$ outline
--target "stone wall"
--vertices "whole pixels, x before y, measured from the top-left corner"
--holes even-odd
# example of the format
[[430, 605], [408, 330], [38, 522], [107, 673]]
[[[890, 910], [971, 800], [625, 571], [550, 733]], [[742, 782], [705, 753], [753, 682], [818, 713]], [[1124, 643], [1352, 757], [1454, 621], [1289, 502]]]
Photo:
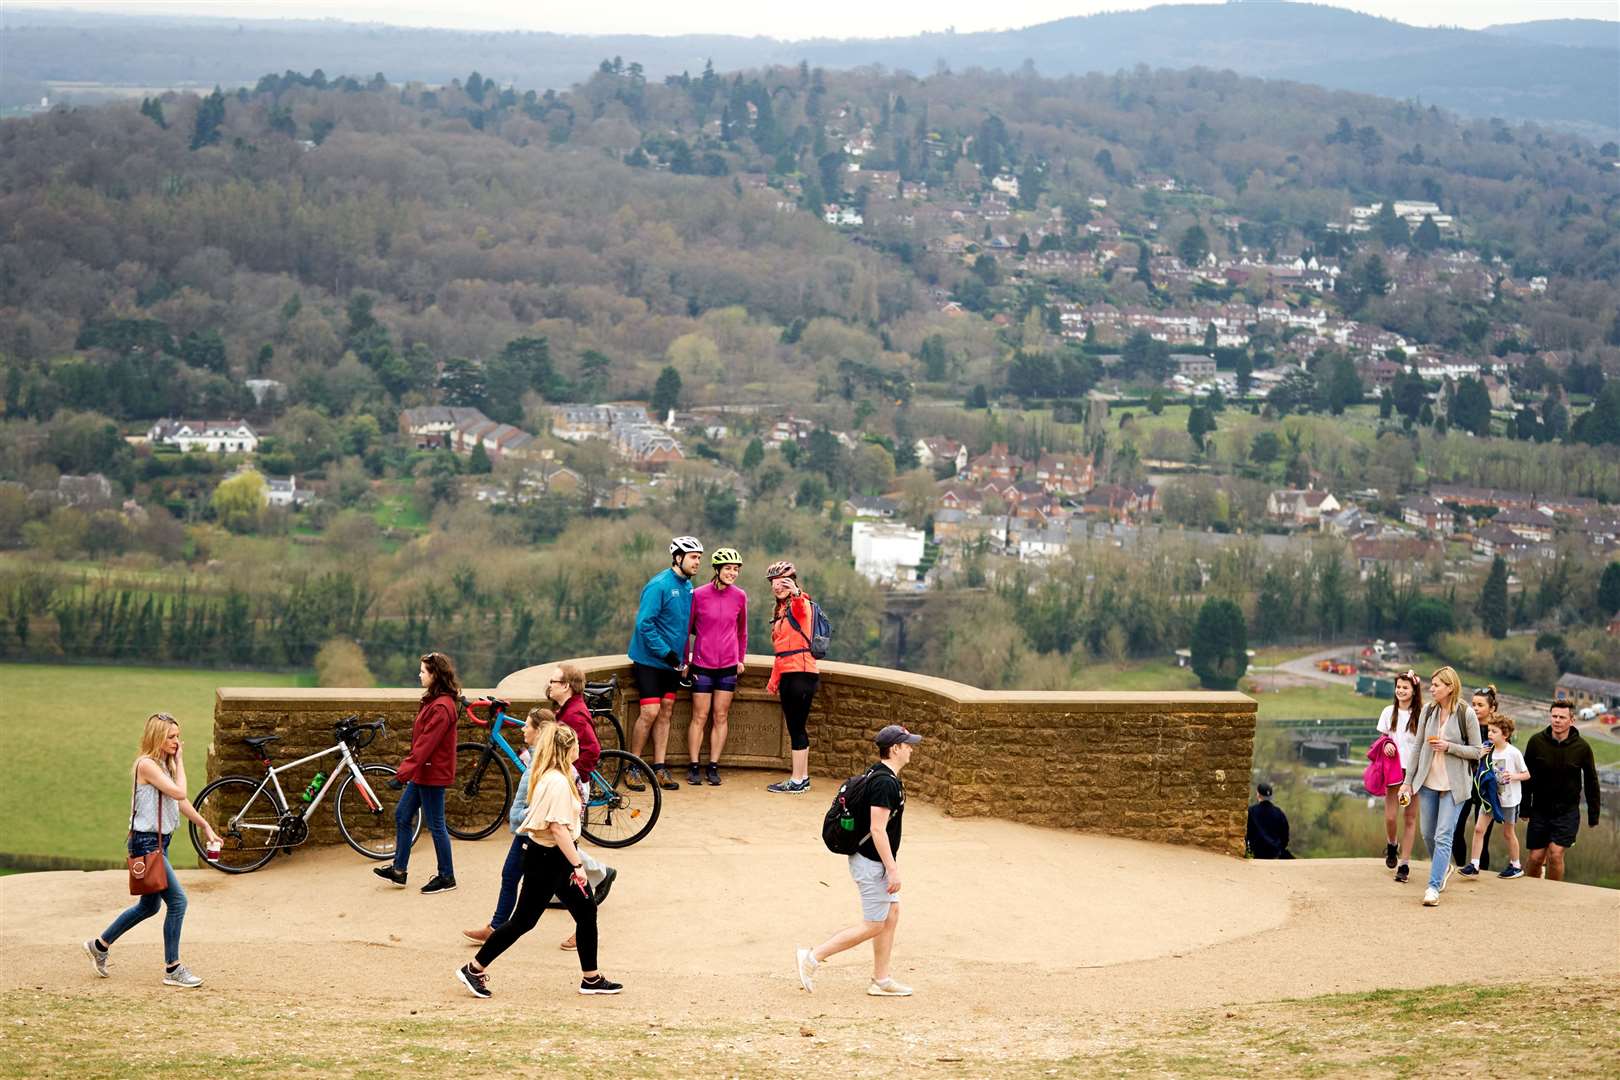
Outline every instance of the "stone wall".
[[[958, 816], [987, 816], [1146, 840], [1197, 845], [1235, 855], [1242, 853], [1256, 704], [1239, 693], [990, 692], [946, 680], [888, 669], [824, 661], [820, 688], [810, 720], [812, 773], [831, 780], [859, 772], [876, 757], [871, 738], [884, 723], [901, 723], [926, 737], [906, 774], [909, 792]], [[208, 763], [210, 779], [226, 773], [263, 773], [241, 736], [277, 733], [276, 758], [281, 763], [333, 744], [332, 725], [348, 714], [387, 719], [389, 734], [362, 754], [364, 760], [395, 764], [404, 753], [420, 692], [412, 690], [308, 690], [223, 688], [217, 694], [214, 741]], [[789, 748], [777, 701], [764, 691], [771, 658], [751, 654], [731, 715], [726, 764], [786, 770]], [[628, 740], [636, 711], [628, 660], [621, 655], [579, 659], [591, 680], [620, 676], [619, 716]], [[494, 692], [512, 702], [515, 716], [540, 700], [554, 664], [527, 668], [505, 678]], [[690, 698], [684, 692], [677, 701], [665, 758], [674, 769], [686, 765]], [[311, 842], [341, 842], [325, 804], [311, 823]], [[317, 766], [285, 786], [293, 799]], [[463, 720], [462, 739], [482, 738], [482, 731]]]

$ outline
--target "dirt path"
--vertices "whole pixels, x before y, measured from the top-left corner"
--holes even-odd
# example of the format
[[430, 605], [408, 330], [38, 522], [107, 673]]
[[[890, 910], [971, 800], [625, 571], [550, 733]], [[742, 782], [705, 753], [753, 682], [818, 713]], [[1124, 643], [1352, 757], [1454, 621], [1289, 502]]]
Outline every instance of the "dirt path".
[[[1530, 880], [1453, 882], [1439, 910], [1420, 907], [1420, 885], [1396, 886], [1375, 859], [1250, 863], [1193, 850], [980, 820], [951, 820], [919, 802], [909, 807], [902, 859], [906, 889], [895, 973], [917, 988], [917, 997], [882, 1003], [902, 1015], [993, 1026], [1011, 1014], [1049, 1022], [1194, 1009], [1333, 992], [1524, 978], [1525, 972], [1453, 964], [1437, 942], [1491, 920], [1560, 927], [1557, 953], [1536, 952], [1540, 978], [1620, 978], [1620, 892]], [[629, 988], [623, 998], [591, 1003], [635, 1023], [703, 1023], [746, 1017], [810, 1018], [865, 1012], [869, 951], [846, 954], [825, 966], [813, 997], [800, 990], [792, 970], [792, 946], [817, 942], [858, 915], [843, 861], [821, 849], [817, 835], [827, 784], [804, 799], [765, 795], [762, 774], [736, 772], [725, 787], [668, 792], [664, 816], [647, 842], [606, 856], [622, 875], [602, 913], [602, 967]], [[183, 957], [208, 982], [203, 992], [221, 1002], [286, 996], [312, 1008], [365, 1009], [368, 1016], [469, 1015], [490, 1005], [467, 997], [450, 974], [470, 953], [458, 932], [488, 919], [506, 844], [496, 837], [455, 848], [460, 890], [432, 899], [388, 887], [348, 849], [307, 850], [249, 876], [231, 877], [206, 869], [180, 873], [190, 895]], [[107, 995], [136, 1005], [158, 989], [159, 918], [141, 925], [114, 948], [111, 981], [95, 981], [78, 946], [128, 901], [120, 872], [28, 874], [0, 879], [0, 990]], [[570, 928], [566, 914], [553, 912], [492, 969], [497, 1002], [576, 1001], [577, 960], [555, 947]], [[418, 848], [412, 882], [431, 873], [431, 848]]]

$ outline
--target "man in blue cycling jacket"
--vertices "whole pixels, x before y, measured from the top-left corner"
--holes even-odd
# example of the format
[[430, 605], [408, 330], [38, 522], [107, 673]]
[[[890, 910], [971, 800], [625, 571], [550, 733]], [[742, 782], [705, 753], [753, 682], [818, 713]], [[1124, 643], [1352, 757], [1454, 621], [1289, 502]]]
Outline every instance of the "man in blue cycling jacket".
[[[682, 669], [690, 622], [694, 575], [698, 572], [704, 548], [695, 536], [677, 536], [669, 543], [671, 566], [650, 579], [643, 589], [628, 651], [640, 708], [630, 740], [630, 753], [640, 756], [650, 731], [653, 745], [653, 766], [657, 784], [668, 790], [679, 789], [667, 766], [666, 755], [670, 723]], [[641, 789], [639, 777], [628, 777], [625, 783], [633, 789]]]

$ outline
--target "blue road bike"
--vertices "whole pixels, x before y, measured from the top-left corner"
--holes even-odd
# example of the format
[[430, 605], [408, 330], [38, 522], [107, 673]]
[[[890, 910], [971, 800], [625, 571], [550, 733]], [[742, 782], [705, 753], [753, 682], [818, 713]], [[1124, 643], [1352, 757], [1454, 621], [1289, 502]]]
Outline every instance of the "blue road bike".
[[[462, 701], [468, 718], [487, 733], [483, 741], [468, 740], [457, 743], [456, 782], [446, 793], [446, 821], [452, 836], [470, 841], [491, 835], [507, 821], [514, 794], [514, 776], [521, 775], [523, 762], [502, 732], [508, 727], [522, 728], [524, 722], [509, 715], [510, 702], [495, 697]], [[636, 843], [649, 832], [660, 816], [662, 797], [649, 766], [640, 758], [619, 748], [604, 748], [589, 776], [583, 808], [582, 831], [585, 838], [602, 847], [619, 848]], [[603, 742], [605, 725], [616, 734], [619, 725], [610, 712], [600, 714], [593, 702], [592, 714]], [[587, 701], [596, 697], [611, 696], [614, 684], [587, 684]], [[635, 778], [640, 791], [626, 783]], [[474, 710], [488, 710], [487, 719]]]

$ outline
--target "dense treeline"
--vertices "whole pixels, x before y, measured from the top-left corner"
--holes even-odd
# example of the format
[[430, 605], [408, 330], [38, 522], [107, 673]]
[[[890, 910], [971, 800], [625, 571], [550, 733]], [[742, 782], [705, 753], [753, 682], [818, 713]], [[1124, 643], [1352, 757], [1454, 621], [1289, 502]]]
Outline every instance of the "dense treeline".
[[[929, 77], [789, 68], [647, 80], [634, 62], [613, 61], [571, 93], [518, 92], [475, 74], [438, 90], [347, 78], [268, 76], [249, 90], [52, 113], [0, 127], [0, 332], [8, 413], [44, 416], [55, 403], [127, 417], [244, 410], [243, 376], [279, 379], [299, 401], [335, 414], [435, 396], [437, 372], [453, 357], [487, 361], [523, 337], [546, 337], [556, 378], [537, 392], [556, 398], [645, 392], [665, 363], [681, 371], [690, 401], [739, 392], [770, 400], [784, 383], [802, 394], [837, 392], [842, 361], [930, 382], [1064, 392], [1087, 385], [1086, 369], [1047, 372], [1024, 327], [1052, 321], [1045, 291], [983, 281], [954, 257], [925, 251], [916, 231], [876, 211], [870, 244], [856, 244], [804, 212], [840, 195], [847, 137], [870, 128], [874, 143], [858, 163], [938, 186], [1007, 168], [1021, 179], [1024, 204], [1063, 205], [1072, 231], [1090, 215], [1086, 194], [1107, 191], [1112, 215], [1150, 214], [1174, 237], [1217, 200], [1245, 218], [1236, 232], [1209, 231], [1214, 250], [1321, 248], [1357, 258], [1321, 227], [1363, 199], [1429, 198], [1459, 217], [1485, 255], [1503, 254], [1515, 275], [1552, 274], [1545, 298], [1478, 305], [1426, 289], [1371, 300], [1363, 316], [1475, 351], [1489, 343], [1471, 327], [1520, 318], [1535, 338], [1522, 347], [1571, 349], [1598, 363], [1615, 356], [1620, 182], [1594, 148], [1567, 135], [1456, 119], [1432, 109], [1204, 71], [1047, 79], [977, 72]], [[979, 290], [1016, 317], [1008, 328], [937, 316], [922, 289]], [[375, 321], [391, 344], [392, 368], [358, 343], [350, 302], [357, 291], [375, 296]], [[162, 324], [162, 346], [88, 332], [109, 321]], [[1207, 195], [1175, 197], [1131, 186], [1145, 173], [1167, 173]], [[1141, 300], [1142, 285], [1125, 281], [1100, 298]], [[23, 406], [29, 382], [49, 387]]]

